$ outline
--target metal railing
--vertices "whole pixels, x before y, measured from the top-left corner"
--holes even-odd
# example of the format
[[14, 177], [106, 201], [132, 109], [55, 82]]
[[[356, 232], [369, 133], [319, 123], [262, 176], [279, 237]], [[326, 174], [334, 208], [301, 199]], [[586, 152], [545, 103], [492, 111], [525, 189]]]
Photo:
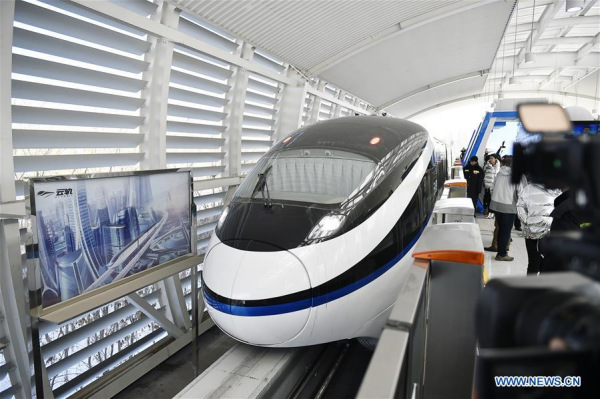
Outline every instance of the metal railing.
[[468, 397], [472, 395], [476, 350], [476, 341], [474, 323], [476, 302], [483, 284], [482, 265], [440, 261], [425, 262], [420, 265], [416, 261], [412, 268], [387, 321], [358, 393], [357, 398], [391, 398], [410, 399], [447, 397], [448, 392], [457, 397]]
[[426, 313], [428, 297], [428, 269], [413, 265], [407, 279], [400, 292], [395, 305], [387, 321], [363, 380], [357, 398], [419, 398], [423, 389], [425, 364], [426, 320]]

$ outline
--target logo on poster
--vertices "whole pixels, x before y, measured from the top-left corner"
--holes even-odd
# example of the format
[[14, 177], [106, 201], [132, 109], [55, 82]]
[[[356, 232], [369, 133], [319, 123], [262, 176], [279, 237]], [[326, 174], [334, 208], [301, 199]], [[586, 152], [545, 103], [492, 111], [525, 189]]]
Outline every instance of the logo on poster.
[[71, 188], [67, 188], [63, 189], [57, 189], [56, 193], [56, 197], [72, 196], [73, 192], [73, 189]]
[[69, 197], [73, 195], [73, 189], [71, 188], [65, 188], [63, 189], [58, 189], [57, 188], [56, 193], [48, 191], [38, 191], [37, 194], [39, 196], [43, 196], [41, 197], [47, 198], [53, 195], [54, 194], [56, 194], [55, 198], [56, 197]]
[[46, 198], [52, 195], [53, 194], [54, 194], [53, 192], [45, 191], [38, 191], [37, 194], [39, 196], [46, 197]]

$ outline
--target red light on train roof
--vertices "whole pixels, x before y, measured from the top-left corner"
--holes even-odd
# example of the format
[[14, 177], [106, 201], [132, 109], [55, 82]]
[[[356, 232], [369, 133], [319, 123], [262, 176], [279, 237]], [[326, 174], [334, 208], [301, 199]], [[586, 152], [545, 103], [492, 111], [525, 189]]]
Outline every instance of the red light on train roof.
[[292, 136], [288, 136], [290, 137], [285, 138], [283, 141], [284, 144], [289, 142], [291, 140]]
[[380, 137], [376, 136], [374, 137], [370, 140], [370, 144], [372, 145], [376, 145], [381, 141]]

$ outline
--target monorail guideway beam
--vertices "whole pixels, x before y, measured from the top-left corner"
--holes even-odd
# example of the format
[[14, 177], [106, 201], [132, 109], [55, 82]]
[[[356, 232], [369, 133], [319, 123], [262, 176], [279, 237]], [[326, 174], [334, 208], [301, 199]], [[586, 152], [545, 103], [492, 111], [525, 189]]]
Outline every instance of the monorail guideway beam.
[[317, 345], [309, 347], [293, 348], [271, 348], [259, 347], [238, 343], [189, 384], [175, 396], [176, 399], [217, 398], [227, 397], [252, 398], [270, 398], [289, 397], [294, 391], [327, 347], [327, 345]]

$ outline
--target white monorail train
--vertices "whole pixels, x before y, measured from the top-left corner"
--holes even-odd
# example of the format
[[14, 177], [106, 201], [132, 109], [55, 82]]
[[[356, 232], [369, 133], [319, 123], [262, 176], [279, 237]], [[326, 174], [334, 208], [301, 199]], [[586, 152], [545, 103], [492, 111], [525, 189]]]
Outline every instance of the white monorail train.
[[428, 221], [447, 174], [446, 146], [430, 138], [422, 126], [404, 120], [371, 116], [342, 118], [323, 122], [300, 129], [273, 146], [248, 175], [221, 216], [205, 257], [202, 276], [203, 294], [211, 317], [224, 332], [241, 341], [255, 345], [279, 347], [303, 346], [356, 337], [378, 337], [409, 268], [412, 249]]

